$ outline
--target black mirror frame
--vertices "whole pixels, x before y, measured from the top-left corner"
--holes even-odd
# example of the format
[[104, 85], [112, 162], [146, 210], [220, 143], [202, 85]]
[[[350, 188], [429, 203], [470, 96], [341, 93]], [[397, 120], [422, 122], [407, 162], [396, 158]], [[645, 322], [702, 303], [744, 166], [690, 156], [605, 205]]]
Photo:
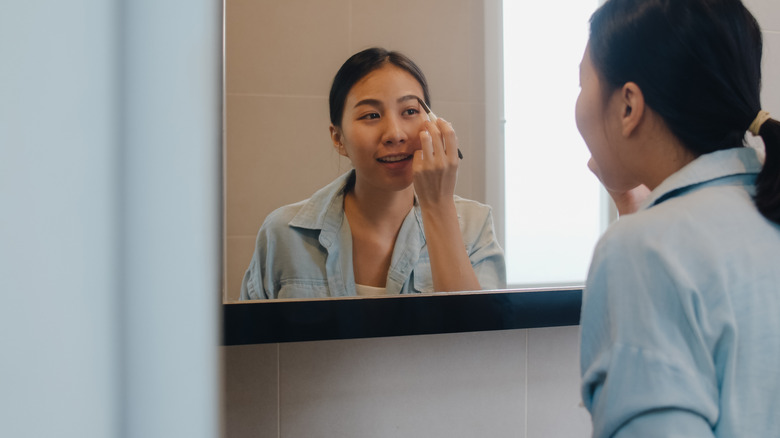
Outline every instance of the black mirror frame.
[[582, 300], [582, 288], [544, 288], [422, 295], [412, 295], [372, 298], [350, 298], [319, 300], [295, 300], [257, 301], [223, 304], [223, 346], [239, 345], [416, 335], [578, 325]]

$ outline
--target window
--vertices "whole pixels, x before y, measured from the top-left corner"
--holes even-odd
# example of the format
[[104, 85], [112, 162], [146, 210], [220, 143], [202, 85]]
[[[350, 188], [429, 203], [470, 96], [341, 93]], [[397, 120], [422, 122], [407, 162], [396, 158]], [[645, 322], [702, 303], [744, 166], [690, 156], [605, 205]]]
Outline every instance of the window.
[[503, 0], [503, 92], [505, 127], [504, 156], [504, 226], [508, 284], [513, 287], [584, 284], [594, 245], [608, 223], [609, 213], [607, 197], [596, 177], [590, 173], [586, 165], [590, 155], [576, 127], [574, 108], [579, 91], [578, 68], [588, 38], [588, 19], [599, 4], [598, 0], [567, 0], [556, 2], [526, 2]]

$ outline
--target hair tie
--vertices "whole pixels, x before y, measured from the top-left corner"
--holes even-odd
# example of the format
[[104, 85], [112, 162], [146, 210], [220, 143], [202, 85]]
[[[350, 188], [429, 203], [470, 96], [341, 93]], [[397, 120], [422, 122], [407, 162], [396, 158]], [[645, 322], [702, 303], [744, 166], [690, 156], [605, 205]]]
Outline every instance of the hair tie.
[[748, 131], [754, 136], [759, 136], [759, 132], [761, 127], [770, 117], [769, 111], [760, 110], [756, 117], [750, 125]]

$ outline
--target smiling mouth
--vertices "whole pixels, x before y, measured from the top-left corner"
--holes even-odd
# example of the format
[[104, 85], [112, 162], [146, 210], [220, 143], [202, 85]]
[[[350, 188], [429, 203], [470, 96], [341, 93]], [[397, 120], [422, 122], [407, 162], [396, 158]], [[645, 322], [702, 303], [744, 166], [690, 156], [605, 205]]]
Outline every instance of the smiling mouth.
[[409, 160], [414, 156], [410, 154], [408, 155], [396, 155], [377, 158], [377, 161], [385, 163], [393, 163], [402, 161]]

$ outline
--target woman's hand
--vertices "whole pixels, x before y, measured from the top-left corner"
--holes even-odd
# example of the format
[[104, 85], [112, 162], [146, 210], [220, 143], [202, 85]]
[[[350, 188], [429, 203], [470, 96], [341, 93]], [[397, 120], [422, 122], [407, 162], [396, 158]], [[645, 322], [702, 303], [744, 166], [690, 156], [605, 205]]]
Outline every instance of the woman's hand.
[[452, 203], [455, 187], [459, 162], [458, 153], [458, 140], [452, 125], [443, 119], [439, 118], [435, 122], [425, 121], [422, 130], [419, 134], [422, 149], [415, 152], [413, 160], [414, 186], [420, 204], [423, 209], [439, 206], [444, 203]]
[[422, 149], [415, 152], [413, 164], [414, 186], [422, 213], [427, 248], [430, 259], [434, 290], [438, 292], [477, 290], [481, 288], [466, 251], [455, 204], [453, 199], [459, 162], [458, 151], [458, 141], [451, 124], [440, 118], [435, 122], [425, 121], [420, 135]]
[[[645, 185], [641, 184], [626, 191], [618, 191], [612, 190], [605, 185], [604, 186], [610, 196], [613, 200], [620, 216], [635, 213], [650, 193], [650, 191]], [[587, 164], [589, 168], [602, 182], [600, 170], [595, 160], [591, 157]]]

